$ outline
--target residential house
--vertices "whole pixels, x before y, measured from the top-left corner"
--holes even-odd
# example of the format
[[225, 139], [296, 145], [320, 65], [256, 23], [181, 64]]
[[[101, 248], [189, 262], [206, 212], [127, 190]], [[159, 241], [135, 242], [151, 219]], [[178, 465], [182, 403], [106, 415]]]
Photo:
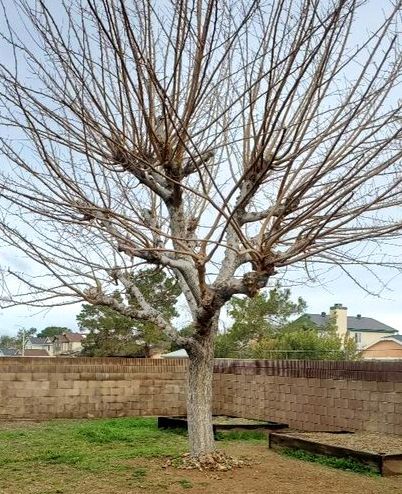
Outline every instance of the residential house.
[[366, 360], [402, 360], [402, 335], [393, 334], [395, 335], [382, 337], [379, 341], [367, 346], [362, 352], [362, 358]]
[[44, 350], [47, 352], [47, 356], [52, 355], [53, 355], [53, 342], [51, 337], [43, 337], [45, 338], [39, 337], [29, 336], [26, 341], [25, 350]]
[[303, 317], [308, 317], [316, 326], [321, 327], [328, 325], [331, 320], [335, 322], [338, 334], [342, 339], [348, 336], [352, 337], [355, 341], [358, 349], [362, 349], [377, 342], [386, 336], [392, 336], [397, 334], [397, 330], [379, 321], [370, 317], [365, 317], [360, 314], [353, 316], [348, 316], [346, 307], [341, 304], [335, 304], [330, 310], [329, 315], [324, 312], [320, 314], [307, 314]]
[[53, 349], [54, 355], [77, 355], [81, 352], [82, 348], [82, 342], [85, 338], [82, 334], [76, 333], [63, 333], [52, 338], [53, 344]]

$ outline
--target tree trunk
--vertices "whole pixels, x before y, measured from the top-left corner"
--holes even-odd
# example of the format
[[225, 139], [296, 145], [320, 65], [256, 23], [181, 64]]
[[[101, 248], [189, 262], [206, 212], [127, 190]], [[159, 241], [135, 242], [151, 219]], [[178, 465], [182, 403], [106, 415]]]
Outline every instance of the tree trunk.
[[187, 409], [188, 429], [190, 449], [190, 455], [196, 457], [202, 454], [209, 453], [215, 450], [215, 444], [213, 432], [212, 417], [212, 386], [214, 357], [213, 332], [211, 331], [209, 335], [205, 335], [197, 343], [196, 347], [188, 348], [189, 358], [188, 387]]

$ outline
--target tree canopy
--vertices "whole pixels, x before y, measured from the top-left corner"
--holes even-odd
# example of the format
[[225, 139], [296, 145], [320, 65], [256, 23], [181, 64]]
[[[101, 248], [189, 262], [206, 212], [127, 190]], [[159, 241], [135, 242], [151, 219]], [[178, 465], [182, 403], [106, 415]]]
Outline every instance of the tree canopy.
[[46, 327], [38, 333], [37, 334], [36, 336], [39, 337], [43, 338], [56, 336], [65, 333], [71, 333], [72, 331], [70, 328], [58, 326], [49, 326], [47, 327]]

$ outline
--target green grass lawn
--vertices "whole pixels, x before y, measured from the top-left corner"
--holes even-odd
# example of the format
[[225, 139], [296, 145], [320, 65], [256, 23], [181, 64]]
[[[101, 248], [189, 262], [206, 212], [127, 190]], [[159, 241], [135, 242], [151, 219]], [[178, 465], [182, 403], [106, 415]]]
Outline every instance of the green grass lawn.
[[[188, 488], [189, 482], [178, 471], [177, 478], [169, 478], [162, 483], [150, 478], [150, 465], [158, 459], [166, 457], [175, 457], [188, 450], [186, 434], [180, 431], [158, 430], [155, 418], [118, 418], [120, 419], [55, 421], [38, 424], [25, 424], [12, 425], [6, 428], [0, 426], [0, 493], [11, 494], [27, 493], [50, 494], [88, 492], [104, 493], [115, 492], [127, 492], [123, 489], [140, 487], [146, 489], [163, 491], [167, 482], [175, 482], [182, 488]], [[252, 435], [239, 437], [228, 435], [227, 440], [251, 439], [253, 441], [262, 441], [265, 437]]]
[[187, 446], [187, 439], [182, 435], [157, 429], [155, 420], [147, 418], [123, 418], [119, 419], [84, 421], [59, 421], [44, 423], [38, 426], [21, 429], [0, 431], [0, 465], [3, 472], [8, 470], [12, 472], [30, 467], [59, 464], [73, 466], [78, 469], [93, 472], [112, 470], [124, 466], [123, 460], [140, 457], [149, 458], [177, 455], [185, 451]]

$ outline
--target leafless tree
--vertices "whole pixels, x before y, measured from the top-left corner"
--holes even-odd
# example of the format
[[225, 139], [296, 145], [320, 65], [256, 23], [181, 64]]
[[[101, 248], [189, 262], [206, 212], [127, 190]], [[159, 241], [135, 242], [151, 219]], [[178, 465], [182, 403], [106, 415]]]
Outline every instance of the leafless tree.
[[[337, 264], [342, 268], [354, 263], [375, 262], [362, 256], [371, 243], [396, 237], [401, 228], [402, 184], [401, 161], [401, 105], [397, 98], [402, 61], [397, 38], [402, 1], [385, 2], [376, 29], [356, 31], [355, 19], [364, 3], [360, 0], [196, 0], [63, 0], [14, 0], [12, 7], [23, 16], [25, 29], [17, 29], [4, 4], [6, 23], [2, 44], [9, 46], [10, 60], [0, 65], [0, 89], [2, 137], [1, 207], [0, 228], [5, 245], [22, 250], [31, 262], [29, 271], [9, 270], [7, 276], [15, 281], [4, 286], [3, 305], [53, 306], [81, 301], [109, 306], [130, 317], [151, 320], [187, 349], [189, 356], [188, 416], [191, 453], [196, 456], [214, 450], [211, 420], [213, 341], [222, 307], [235, 294], [253, 295], [286, 266], [308, 266], [308, 261]], [[133, 283], [131, 273], [144, 264], [156, 265], [175, 273], [191, 313], [194, 334], [182, 338]], [[121, 303], [112, 296], [117, 285], [125, 297]], [[126, 302], [134, 297], [141, 308], [136, 310]]]

